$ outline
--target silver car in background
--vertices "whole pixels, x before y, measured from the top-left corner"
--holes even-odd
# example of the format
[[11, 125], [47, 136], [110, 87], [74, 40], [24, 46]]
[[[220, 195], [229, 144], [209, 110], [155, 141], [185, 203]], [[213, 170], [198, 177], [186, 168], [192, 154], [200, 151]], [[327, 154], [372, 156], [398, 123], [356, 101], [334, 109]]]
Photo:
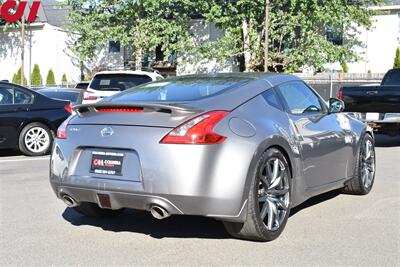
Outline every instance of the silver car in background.
[[230, 234], [238, 238], [267, 241], [277, 238], [285, 227], [291, 209], [313, 196], [339, 188], [346, 193], [361, 195], [369, 193], [373, 185], [375, 172], [375, 160], [374, 139], [372, 131], [367, 125], [342, 113], [344, 106], [341, 100], [331, 99], [328, 104], [311, 88], [295, 76], [283, 74], [212, 74], [206, 75], [185, 76], [158, 81], [129, 89], [98, 103], [75, 107], [76, 115], [71, 117], [59, 128], [51, 159], [50, 181], [55, 194], [70, 207], [87, 216], [116, 216], [125, 208], [148, 210], [155, 218], [162, 219], [172, 215], [196, 215], [212, 217], [222, 221]]

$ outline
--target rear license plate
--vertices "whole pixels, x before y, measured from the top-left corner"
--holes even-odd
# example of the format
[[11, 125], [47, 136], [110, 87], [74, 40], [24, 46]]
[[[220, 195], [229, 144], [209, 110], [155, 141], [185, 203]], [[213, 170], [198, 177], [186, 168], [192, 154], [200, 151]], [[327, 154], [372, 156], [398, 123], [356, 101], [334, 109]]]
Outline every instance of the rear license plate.
[[366, 113], [366, 120], [369, 121], [374, 121], [379, 120], [379, 113]]
[[100, 151], [93, 151], [92, 154], [92, 159], [90, 172], [95, 174], [114, 175], [122, 176], [122, 169], [124, 157], [123, 153], [108, 152]]

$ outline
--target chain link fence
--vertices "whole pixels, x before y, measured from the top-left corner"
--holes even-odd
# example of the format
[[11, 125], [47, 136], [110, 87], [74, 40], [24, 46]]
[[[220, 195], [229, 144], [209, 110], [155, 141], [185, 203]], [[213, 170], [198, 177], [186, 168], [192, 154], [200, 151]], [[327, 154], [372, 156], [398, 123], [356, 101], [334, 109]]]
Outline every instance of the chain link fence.
[[379, 85], [383, 78], [384, 74], [345, 74], [335, 73], [331, 74], [327, 73], [322, 73], [312, 76], [304, 74], [294, 74], [301, 78], [309, 85], [313, 88], [326, 100], [332, 97], [337, 97], [339, 89], [346, 86], [372, 85]]

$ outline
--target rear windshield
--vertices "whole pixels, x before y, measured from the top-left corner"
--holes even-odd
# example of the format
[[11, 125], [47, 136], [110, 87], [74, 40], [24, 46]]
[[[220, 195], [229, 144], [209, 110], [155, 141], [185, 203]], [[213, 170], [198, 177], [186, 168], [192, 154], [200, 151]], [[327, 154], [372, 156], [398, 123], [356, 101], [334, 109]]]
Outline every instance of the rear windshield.
[[388, 86], [399, 85], [400, 87], [400, 69], [396, 69], [388, 72], [385, 76], [382, 82], [382, 85], [390, 85]]
[[221, 78], [183, 78], [172, 80], [167, 80], [155, 82], [133, 88], [111, 98], [110, 100], [114, 102], [183, 102], [196, 100], [214, 95], [241, 85], [249, 81], [249, 79], [243, 78]]
[[99, 74], [94, 77], [90, 85], [91, 89], [103, 91], [123, 91], [132, 87], [146, 83], [152, 81], [151, 78], [145, 75], [121, 74]]
[[53, 99], [64, 100], [69, 101], [73, 104], [76, 104], [78, 101], [79, 93], [77, 92], [59, 92], [55, 91], [39, 90], [38, 92], [41, 94]]
[[75, 88], [78, 89], [87, 89], [87, 88], [89, 84], [87, 83], [80, 83], [76, 84]]

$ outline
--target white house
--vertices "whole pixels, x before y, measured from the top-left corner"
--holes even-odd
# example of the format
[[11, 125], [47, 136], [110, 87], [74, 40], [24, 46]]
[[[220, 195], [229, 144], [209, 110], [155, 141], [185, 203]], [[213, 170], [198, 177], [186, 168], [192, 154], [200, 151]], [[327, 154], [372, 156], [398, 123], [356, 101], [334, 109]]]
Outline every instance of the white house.
[[[62, 7], [57, 0], [47, 0], [42, 2], [36, 22], [26, 26], [25, 57], [24, 72], [29, 84], [30, 76], [32, 72], [34, 64], [38, 64], [44, 81], [49, 70], [52, 69], [55, 75], [56, 83], [61, 84], [62, 75], [65, 73], [69, 83], [80, 81], [81, 75], [80, 61], [68, 48], [70, 42], [72, 41], [65, 29], [65, 22], [67, 21], [68, 9]], [[0, 80], [6, 79], [11, 81], [13, 76], [21, 66], [21, 43], [22, 43], [20, 30], [16, 29], [8, 29], [4, 32], [4, 26], [0, 25]], [[85, 63], [88, 67], [102, 66], [123, 67], [123, 52], [114, 50], [109, 52], [108, 48], [98, 52], [97, 58], [90, 63]]]
[[370, 8], [380, 12], [380, 14], [373, 17], [373, 26], [370, 31], [362, 30], [359, 39], [366, 47], [359, 49], [359, 53], [362, 58], [362, 60], [356, 63], [349, 64], [349, 71], [355, 73], [364, 73], [370, 71], [373, 73], [384, 73], [393, 67], [394, 59], [396, 50], [400, 45], [400, 0], [391, 1], [392, 5]]

